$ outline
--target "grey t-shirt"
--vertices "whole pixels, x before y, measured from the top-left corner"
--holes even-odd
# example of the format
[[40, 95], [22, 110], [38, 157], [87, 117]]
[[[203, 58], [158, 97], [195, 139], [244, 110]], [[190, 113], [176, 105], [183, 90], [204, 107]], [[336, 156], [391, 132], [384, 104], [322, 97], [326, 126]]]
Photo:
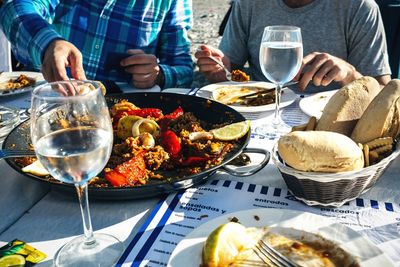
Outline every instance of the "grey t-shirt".
[[[306, 6], [298, 8], [291, 8], [286, 5], [283, 0], [236, 0], [219, 48], [230, 58], [232, 63], [242, 67], [248, 60], [249, 66], [249, 74], [253, 80], [267, 80], [260, 69], [259, 60], [259, 49], [264, 27], [274, 25], [291, 25], [300, 27], [302, 33], [304, 57], [313, 52], [325, 52], [345, 60], [351, 64], [363, 75], [375, 76], [391, 74], [388, 60], [384, 29], [378, 6], [373, 0], [316, 0]], [[340, 88], [340, 84], [332, 84], [327, 87], [316, 87], [311, 82], [305, 91], [310, 93]]]

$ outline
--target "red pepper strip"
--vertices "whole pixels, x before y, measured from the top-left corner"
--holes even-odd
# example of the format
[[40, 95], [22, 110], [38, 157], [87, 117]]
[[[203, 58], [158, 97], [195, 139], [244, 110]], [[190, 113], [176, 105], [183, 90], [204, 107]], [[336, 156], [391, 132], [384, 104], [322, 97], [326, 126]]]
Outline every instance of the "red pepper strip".
[[179, 116], [183, 115], [183, 110], [180, 106], [172, 112], [168, 114], [163, 116], [158, 122], [159, 126], [160, 124], [161, 131], [165, 131], [168, 129], [170, 121], [173, 120], [177, 119]]
[[129, 160], [119, 165], [112, 170], [105, 173], [105, 179], [110, 182], [113, 186], [117, 187], [128, 186], [132, 186], [136, 184], [145, 177], [145, 170], [146, 168], [144, 158], [144, 151], [139, 153], [135, 156]]
[[145, 177], [146, 173], [146, 167], [144, 159], [144, 155], [145, 151], [139, 153], [129, 160], [117, 166], [114, 170], [124, 176], [128, 185], [135, 185], [138, 181], [140, 179]]
[[183, 159], [178, 163], [182, 166], [197, 166], [202, 165], [210, 159], [207, 157], [189, 156], [191, 157], [185, 158], [187, 159]]
[[155, 118], [159, 118], [163, 116], [162, 112], [160, 109], [154, 108], [142, 108], [144, 109], [128, 110], [120, 111], [113, 116], [113, 128], [116, 129], [117, 129], [118, 123], [121, 118], [125, 116], [132, 115], [134, 115], [145, 118], [150, 117]]
[[182, 107], [180, 106], [172, 112], [168, 114], [163, 117], [164, 118], [172, 120], [175, 120], [176, 119], [184, 113]]
[[161, 133], [161, 144], [162, 146], [165, 150], [167, 152], [173, 157], [177, 157], [181, 150], [181, 146], [180, 141], [178, 137], [174, 132], [170, 130], [166, 130], [166, 131]]
[[127, 114], [130, 115], [134, 115], [145, 118], [150, 117], [155, 118], [159, 118], [163, 116], [163, 114], [161, 110], [156, 108], [144, 108], [140, 109], [132, 110], [127, 111]]
[[105, 173], [105, 179], [112, 184], [112, 186], [116, 187], [120, 187], [128, 185], [127, 184], [127, 182], [125, 176], [121, 175], [121, 174], [114, 170], [112, 170], [110, 171]]

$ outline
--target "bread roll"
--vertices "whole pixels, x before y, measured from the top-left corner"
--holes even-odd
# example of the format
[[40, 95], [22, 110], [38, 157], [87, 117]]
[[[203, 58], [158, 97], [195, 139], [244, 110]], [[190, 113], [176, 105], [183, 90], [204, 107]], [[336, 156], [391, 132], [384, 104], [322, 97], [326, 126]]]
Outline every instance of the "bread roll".
[[339, 133], [322, 131], [296, 131], [281, 137], [278, 142], [278, 150], [281, 157], [286, 163], [297, 170], [315, 172], [341, 172], [361, 169], [364, 165], [363, 153], [361, 148], [353, 141], [348, 137]]
[[388, 83], [376, 97], [372, 101], [356, 125], [350, 137], [356, 142], [365, 143], [381, 137], [386, 137], [390, 136], [394, 138], [400, 133], [400, 80], [394, 79]]
[[316, 127], [316, 130], [321, 131], [331, 131], [341, 133], [347, 136], [350, 136], [359, 118], [361, 117], [368, 105], [380, 90], [380, 85], [374, 78], [366, 76], [352, 82], [338, 90], [330, 99], [324, 109], [321, 117]]

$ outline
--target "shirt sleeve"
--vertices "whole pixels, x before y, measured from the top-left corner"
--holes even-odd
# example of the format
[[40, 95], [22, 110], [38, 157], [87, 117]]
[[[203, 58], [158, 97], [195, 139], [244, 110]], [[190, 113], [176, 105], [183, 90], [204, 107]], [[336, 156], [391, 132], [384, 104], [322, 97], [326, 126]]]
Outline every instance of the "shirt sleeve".
[[172, 5], [166, 17], [161, 30], [160, 37], [160, 47], [158, 56], [160, 68], [162, 69], [164, 76], [164, 81], [163, 88], [180, 87], [189, 87], [193, 79], [193, 63], [190, 52], [190, 43], [187, 32], [192, 27], [192, 8], [190, 0], [178, 0], [176, 1], [172, 1]]
[[250, 11], [248, 9], [246, 4], [241, 5], [241, 0], [237, 0], [232, 3], [232, 10], [229, 18], [219, 47], [230, 60], [232, 64], [241, 67], [245, 64], [249, 56], [247, 46], [248, 36], [247, 25], [249, 25], [249, 21], [248, 21], [251, 17]]
[[371, 76], [377, 76], [391, 74], [388, 57], [386, 40], [384, 28], [381, 16], [377, 4], [373, 1], [368, 0], [360, 2], [350, 20], [348, 31], [349, 32], [348, 45], [348, 62], [354, 66], [361, 74]]
[[55, 9], [59, 2], [54, 0], [15, 0], [6, 2], [0, 9], [0, 25], [10, 42], [11, 42], [13, 51], [19, 61], [36, 69], [40, 69], [42, 59], [45, 51], [50, 43], [56, 39], [63, 39], [53, 28], [51, 24]]

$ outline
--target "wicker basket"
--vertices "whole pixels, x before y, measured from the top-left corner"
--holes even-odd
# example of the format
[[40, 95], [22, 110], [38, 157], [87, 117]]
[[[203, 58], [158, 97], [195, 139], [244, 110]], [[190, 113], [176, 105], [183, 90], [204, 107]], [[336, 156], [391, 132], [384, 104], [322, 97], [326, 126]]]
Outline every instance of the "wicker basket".
[[389, 156], [385, 158], [378, 163], [360, 170], [336, 173], [306, 172], [297, 170], [284, 164], [278, 154], [277, 144], [273, 147], [272, 159], [274, 163], [278, 168], [289, 190], [296, 198], [304, 202], [308, 205], [315, 205], [339, 207], [347, 202], [356, 198], [364, 192], [371, 188], [389, 165], [400, 153], [400, 144], [397, 142], [395, 151]]

